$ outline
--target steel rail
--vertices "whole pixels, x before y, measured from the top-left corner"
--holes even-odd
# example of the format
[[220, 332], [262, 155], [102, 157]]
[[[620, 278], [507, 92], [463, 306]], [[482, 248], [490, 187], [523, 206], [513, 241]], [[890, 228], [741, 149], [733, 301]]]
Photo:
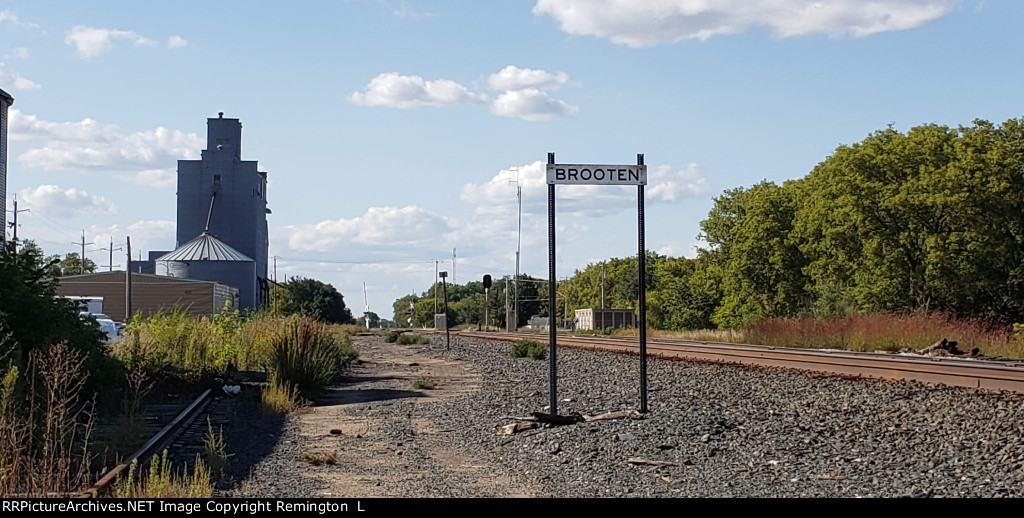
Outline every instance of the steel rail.
[[[904, 355], [833, 350], [803, 349], [684, 340], [648, 339], [648, 355], [664, 358], [765, 367], [777, 367], [818, 372], [834, 375], [894, 380], [908, 380], [928, 383], [1024, 393], [1024, 361], [1005, 361]], [[560, 335], [558, 345], [575, 348], [637, 354], [638, 348], [635, 337], [604, 337], [569, 335]], [[508, 341], [532, 339], [546, 344], [547, 336], [520, 333], [469, 332], [460, 331], [459, 336]]]
[[124, 461], [106, 473], [90, 488], [78, 496], [82, 498], [94, 498], [101, 492], [105, 491], [121, 472], [128, 468], [134, 462], [141, 464], [147, 461], [168, 444], [198, 416], [211, 400], [211, 390], [207, 389], [195, 400], [142, 446]]

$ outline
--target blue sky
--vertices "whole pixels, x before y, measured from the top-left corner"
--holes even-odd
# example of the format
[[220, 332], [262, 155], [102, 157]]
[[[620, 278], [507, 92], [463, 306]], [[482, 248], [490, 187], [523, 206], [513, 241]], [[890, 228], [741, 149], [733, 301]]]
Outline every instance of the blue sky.
[[[529, 0], [498, 2], [335, 1], [331, 2], [63, 2], [35, 0], [0, 4], [0, 87], [14, 95], [8, 158], [8, 194], [20, 196], [20, 237], [35, 239], [49, 254], [73, 251], [83, 229], [94, 249], [130, 235], [137, 251], [174, 249], [175, 160], [196, 157], [205, 144], [205, 119], [221, 111], [243, 122], [242, 159], [257, 160], [270, 177], [271, 255], [278, 255], [278, 275], [314, 277], [338, 286], [356, 313], [362, 311], [362, 282], [367, 282], [370, 309], [388, 317], [394, 298], [430, 286], [436, 258], [450, 271], [452, 248], [458, 249], [457, 282], [513, 272], [516, 233], [516, 173], [523, 188], [523, 272], [546, 277], [546, 198], [541, 165], [550, 150], [563, 163], [632, 163], [643, 152], [652, 175], [648, 191], [648, 248], [670, 255], [694, 255], [700, 221], [723, 189], [803, 176], [841, 144], [853, 143], [891, 123], [900, 131], [922, 123], [967, 124], [976, 118], [998, 121], [1021, 116], [1024, 2], [968, 0], [778, 0], [773, 2], [673, 0]], [[635, 190], [603, 188], [559, 188], [559, 277], [603, 258], [636, 254]], [[88, 254], [99, 264], [107, 264], [105, 251]]]

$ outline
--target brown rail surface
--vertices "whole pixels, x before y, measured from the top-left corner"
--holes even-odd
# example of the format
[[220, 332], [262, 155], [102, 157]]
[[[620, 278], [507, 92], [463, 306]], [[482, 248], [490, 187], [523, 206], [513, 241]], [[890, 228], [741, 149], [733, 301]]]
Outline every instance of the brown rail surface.
[[119, 473], [128, 468], [133, 462], [144, 463], [168, 444], [198, 416], [211, 400], [211, 390], [207, 389], [194, 401], [141, 447], [121, 463], [106, 473], [89, 489], [79, 496], [85, 498], [92, 498], [109, 489], [110, 484], [115, 480]]
[[[814, 350], [696, 341], [649, 339], [647, 343], [649, 356], [720, 363], [778, 367], [820, 372], [837, 375], [898, 380], [909, 380], [947, 385], [1010, 391], [1024, 393], [1024, 361], [992, 361], [972, 359], [902, 355], [882, 353], [865, 353], [835, 350]], [[566, 347], [637, 354], [639, 346], [636, 337], [604, 337], [565, 335], [558, 336], [558, 345]], [[520, 333], [485, 332], [455, 332], [459, 336], [508, 341], [528, 339], [547, 344], [548, 335]]]

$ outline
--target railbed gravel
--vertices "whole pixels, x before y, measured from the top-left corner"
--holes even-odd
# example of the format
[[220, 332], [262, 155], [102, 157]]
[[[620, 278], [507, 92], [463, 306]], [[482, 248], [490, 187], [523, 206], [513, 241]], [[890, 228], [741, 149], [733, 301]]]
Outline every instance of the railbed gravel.
[[[548, 362], [507, 356], [510, 343], [453, 336], [451, 352], [445, 350], [443, 337], [433, 336], [429, 345], [409, 346], [421, 354], [472, 362], [484, 378], [481, 391], [415, 407], [417, 417], [427, 417], [456, 432], [430, 436], [448, 447], [468, 451], [507, 471], [494, 476], [511, 476], [525, 483], [537, 497], [1024, 497], [1024, 399], [1021, 395], [914, 383], [842, 378], [800, 371], [649, 359], [649, 413], [644, 419], [594, 422], [531, 430], [511, 436], [496, 435], [498, 427], [512, 422], [502, 416], [523, 416], [548, 408]], [[638, 356], [559, 348], [559, 413], [591, 414], [639, 408]], [[486, 496], [452, 480], [418, 482], [434, 486], [424, 495]], [[305, 484], [291, 489], [279, 487], [263, 496], [313, 496], [319, 494]], [[631, 457], [673, 463], [665, 467], [637, 466], [626, 463]], [[375, 405], [376, 412], [409, 412], [405, 404]], [[282, 440], [296, 432], [287, 425]]]

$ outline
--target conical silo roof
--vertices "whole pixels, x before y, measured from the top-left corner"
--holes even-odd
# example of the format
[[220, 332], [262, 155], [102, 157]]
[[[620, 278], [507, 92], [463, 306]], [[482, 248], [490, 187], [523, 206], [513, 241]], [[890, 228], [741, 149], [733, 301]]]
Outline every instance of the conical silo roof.
[[199, 236], [167, 254], [158, 258], [157, 261], [219, 261], [252, 262], [255, 261], [214, 237], [205, 232]]

